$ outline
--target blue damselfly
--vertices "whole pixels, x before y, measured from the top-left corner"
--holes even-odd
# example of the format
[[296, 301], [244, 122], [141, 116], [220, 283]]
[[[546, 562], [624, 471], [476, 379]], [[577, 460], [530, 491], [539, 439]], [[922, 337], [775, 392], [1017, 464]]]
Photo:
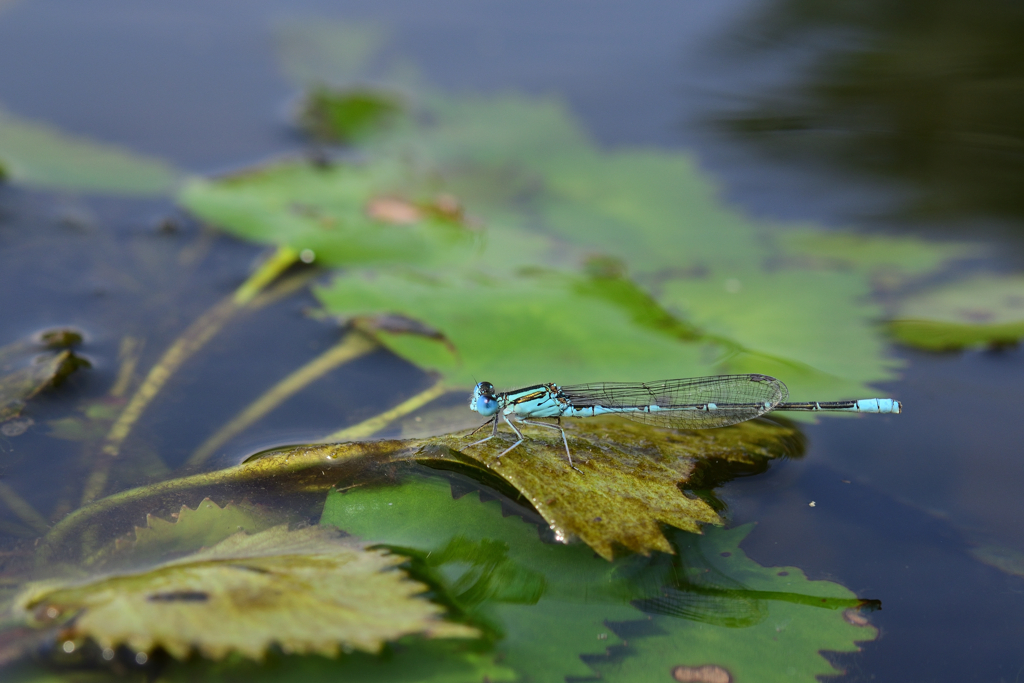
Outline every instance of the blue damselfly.
[[[883, 398], [841, 401], [787, 403], [788, 389], [782, 381], [763, 374], [743, 374], [635, 383], [608, 382], [565, 386], [541, 384], [498, 393], [490, 382], [480, 382], [474, 388], [470, 402], [470, 409], [492, 419], [483, 425], [493, 423], [492, 435], [470, 445], [477, 445], [496, 437], [499, 420], [504, 420], [519, 439], [497, 457], [504, 455], [522, 443], [524, 438], [509, 416], [525, 424], [555, 429], [561, 433], [570, 466], [574, 468], [565, 433], [560, 424], [561, 417], [590, 417], [600, 415], [618, 415], [649, 424], [681, 429], [704, 429], [721, 427], [745, 421], [775, 411], [830, 411], [880, 413], [900, 413], [903, 407], [899, 401]], [[556, 424], [530, 421], [537, 418], [555, 418]]]

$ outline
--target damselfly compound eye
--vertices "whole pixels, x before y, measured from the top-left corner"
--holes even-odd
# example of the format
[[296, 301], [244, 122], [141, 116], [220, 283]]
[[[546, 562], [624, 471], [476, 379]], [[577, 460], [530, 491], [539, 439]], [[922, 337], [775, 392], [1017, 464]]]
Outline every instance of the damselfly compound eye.
[[477, 399], [477, 412], [485, 416], [493, 415], [497, 410], [497, 402], [493, 399], [487, 396], [479, 396]]

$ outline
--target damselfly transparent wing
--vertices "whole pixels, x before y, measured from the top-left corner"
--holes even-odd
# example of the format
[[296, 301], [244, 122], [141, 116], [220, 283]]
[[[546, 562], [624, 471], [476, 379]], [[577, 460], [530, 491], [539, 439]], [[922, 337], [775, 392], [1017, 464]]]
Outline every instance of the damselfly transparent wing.
[[766, 375], [746, 374], [670, 380], [641, 383], [595, 383], [560, 387], [562, 392], [577, 409], [596, 406], [612, 409], [634, 409], [636, 412], [622, 412], [623, 416], [644, 423], [681, 429], [703, 429], [721, 427], [745, 421], [771, 411], [788, 397], [788, 389], [780, 380]]

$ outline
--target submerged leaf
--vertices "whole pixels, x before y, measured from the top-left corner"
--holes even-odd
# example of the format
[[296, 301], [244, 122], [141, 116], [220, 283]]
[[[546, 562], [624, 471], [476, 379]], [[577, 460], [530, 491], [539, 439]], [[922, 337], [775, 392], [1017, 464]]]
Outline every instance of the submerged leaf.
[[183, 504], [172, 522], [152, 515], [146, 515], [146, 527], [136, 527], [130, 537], [116, 539], [112, 550], [116, 555], [125, 556], [137, 565], [158, 560], [164, 560], [190, 552], [195, 552], [218, 543], [241, 531], [251, 534], [282, 523], [281, 515], [273, 514], [247, 503], [219, 506], [209, 498], [205, 498], [193, 509]]
[[195, 649], [208, 658], [220, 659], [233, 652], [259, 660], [273, 643], [286, 653], [316, 653], [332, 656], [343, 650], [379, 651], [384, 643], [414, 634], [440, 638], [473, 638], [477, 630], [440, 620], [441, 608], [417, 596], [426, 588], [395, 569], [404, 559], [342, 540], [328, 530], [313, 527], [291, 531], [281, 525], [250, 536], [241, 531], [209, 549], [138, 573], [119, 575], [66, 584], [57, 582], [30, 584], [14, 601], [19, 612], [44, 624], [61, 625], [64, 638], [91, 638], [103, 647], [125, 646], [146, 653], [159, 646], [181, 660]]
[[80, 367], [90, 367], [88, 362], [66, 350], [62, 352], [0, 376], [0, 422], [18, 416], [27, 401], [37, 395], [40, 391], [57, 384]]
[[933, 351], [949, 350], [984, 344], [1012, 344], [1024, 338], [1024, 277], [1004, 277], [986, 276], [969, 281], [957, 283], [931, 291], [905, 301], [889, 327], [896, 339], [905, 344]]
[[[631, 655], [614, 661], [592, 660], [592, 665], [608, 683], [626, 683], [674, 678], [679, 681], [816, 681], [819, 677], [842, 673], [821, 655], [821, 651], [859, 652], [858, 642], [875, 639], [878, 632], [859, 611], [872, 602], [860, 600], [845, 587], [830, 581], [809, 581], [800, 569], [791, 567], [764, 567], [749, 559], [738, 546], [754, 527], [750, 525], [729, 530], [711, 529], [703, 536], [674, 534], [679, 555], [670, 574], [670, 581], [657, 596], [637, 604], [655, 615], [656, 633], [630, 640]], [[719, 678], [692, 678], [699, 671]]]
[[146, 157], [115, 146], [68, 134], [47, 125], [26, 121], [0, 110], [0, 155], [3, 159], [9, 181], [36, 187], [64, 190], [141, 195], [166, 194], [180, 179], [180, 173], [161, 160]]

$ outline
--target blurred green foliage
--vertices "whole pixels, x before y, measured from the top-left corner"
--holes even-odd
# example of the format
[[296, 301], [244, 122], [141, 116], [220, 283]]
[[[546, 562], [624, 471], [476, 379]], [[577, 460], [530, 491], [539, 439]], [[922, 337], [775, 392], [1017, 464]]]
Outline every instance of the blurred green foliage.
[[300, 106], [298, 121], [305, 133], [317, 141], [329, 143], [351, 143], [375, 131], [379, 131], [398, 116], [403, 109], [396, 98], [371, 89], [358, 89], [336, 90], [321, 86], [313, 89], [306, 94]]
[[69, 134], [48, 125], [24, 120], [0, 109], [0, 179], [34, 188], [129, 195], [154, 195], [167, 194], [180, 182], [182, 174], [167, 163], [112, 145]]

